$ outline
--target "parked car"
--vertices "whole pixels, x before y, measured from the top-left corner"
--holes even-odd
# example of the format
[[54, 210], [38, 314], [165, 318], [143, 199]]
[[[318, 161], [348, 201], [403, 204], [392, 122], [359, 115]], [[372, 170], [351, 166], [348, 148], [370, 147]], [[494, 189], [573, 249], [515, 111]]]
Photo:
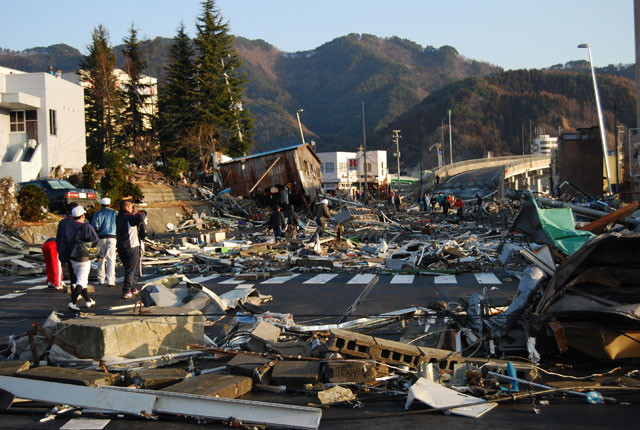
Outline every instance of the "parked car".
[[44, 190], [49, 201], [49, 209], [52, 211], [59, 211], [66, 212], [68, 205], [72, 202], [76, 202], [86, 208], [90, 207], [96, 204], [100, 194], [95, 190], [91, 189], [80, 189], [65, 180], [53, 179], [43, 179], [41, 180], [35, 180], [19, 183], [19, 189], [25, 185], [36, 185]]

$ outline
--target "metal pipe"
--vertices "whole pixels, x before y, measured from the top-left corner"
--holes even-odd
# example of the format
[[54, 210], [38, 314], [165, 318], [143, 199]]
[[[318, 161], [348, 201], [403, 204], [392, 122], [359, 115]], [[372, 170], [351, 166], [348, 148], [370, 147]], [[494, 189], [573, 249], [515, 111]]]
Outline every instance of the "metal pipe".
[[[591, 218], [596, 219], [609, 214], [606, 212], [600, 211], [571, 204], [557, 201], [548, 198], [538, 197], [537, 200], [539, 204], [553, 208], [569, 208], [576, 213]], [[617, 220], [617, 223], [624, 224], [634, 227], [640, 224], [640, 220], [638, 218], [628, 217]]]

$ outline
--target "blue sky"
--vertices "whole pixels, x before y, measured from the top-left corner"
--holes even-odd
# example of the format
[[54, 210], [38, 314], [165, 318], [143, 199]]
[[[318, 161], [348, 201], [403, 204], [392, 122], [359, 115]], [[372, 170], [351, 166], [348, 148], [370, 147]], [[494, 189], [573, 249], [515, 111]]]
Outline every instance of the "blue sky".
[[[218, 0], [217, 4], [224, 18], [228, 21], [233, 34], [251, 39], [262, 39], [283, 51], [292, 52], [313, 49], [335, 38], [351, 33], [367, 33], [382, 37], [397, 36], [411, 40], [423, 46], [451, 45], [467, 58], [490, 62], [506, 69], [537, 68], [579, 59], [588, 59], [586, 51], [575, 48], [580, 43], [591, 43], [595, 66], [635, 62], [632, 0], [537, 0], [533, 1], [511, 0], [340, 0]], [[38, 0], [18, 0], [4, 3], [0, 31], [0, 47], [16, 50], [65, 43], [85, 52], [93, 28], [102, 23], [109, 31], [112, 44], [120, 44], [132, 21], [142, 38], [173, 37], [182, 20], [190, 35], [194, 35], [194, 22], [201, 9], [200, 2], [195, 0], [109, 0], [105, 1], [77, 0], [50, 1]]]

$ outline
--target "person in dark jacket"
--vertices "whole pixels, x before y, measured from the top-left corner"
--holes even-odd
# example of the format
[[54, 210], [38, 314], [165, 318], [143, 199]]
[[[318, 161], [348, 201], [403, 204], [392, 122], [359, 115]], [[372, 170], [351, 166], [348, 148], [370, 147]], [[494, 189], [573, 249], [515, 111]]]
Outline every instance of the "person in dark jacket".
[[315, 221], [318, 225], [318, 229], [317, 231], [318, 237], [322, 237], [324, 233], [326, 226], [326, 220], [331, 216], [328, 209], [328, 199], [324, 199], [316, 206], [316, 212]]
[[285, 238], [296, 238], [297, 234], [298, 224], [298, 217], [295, 211], [295, 207], [292, 205], [290, 205], [287, 212], [285, 213], [285, 217], [287, 220], [287, 224], [285, 232]]
[[69, 272], [70, 282], [72, 290], [76, 282], [76, 276], [72, 265], [70, 261], [69, 255], [65, 255], [61, 245], [62, 238], [62, 234], [67, 224], [73, 222], [73, 217], [71, 214], [72, 210], [79, 205], [77, 202], [71, 202], [68, 206], [68, 210], [67, 217], [63, 218], [58, 224], [56, 236], [56, 241], [59, 261], [61, 262], [61, 265], [66, 265]]
[[270, 215], [269, 225], [273, 230], [276, 244], [280, 239], [284, 235], [285, 221], [283, 213], [280, 211], [280, 207], [277, 205], [275, 205], [273, 211]]
[[77, 301], [81, 294], [85, 300], [87, 309], [95, 305], [95, 301], [89, 297], [87, 289], [89, 273], [91, 268], [91, 260], [78, 255], [74, 255], [73, 249], [78, 242], [96, 242], [96, 247], [99, 239], [94, 227], [85, 220], [85, 209], [81, 206], [75, 206], [72, 211], [73, 222], [66, 224], [62, 233], [60, 250], [72, 264], [76, 277], [75, 285], [72, 287], [71, 300], [67, 307], [71, 310], [78, 312], [80, 310], [77, 305]]
[[449, 200], [450, 199], [444, 198], [441, 204], [443, 212], [443, 216], [446, 218], [448, 216], [448, 212], [451, 207], [451, 204]]
[[134, 215], [132, 202], [127, 200], [122, 200], [120, 206], [120, 211], [116, 218], [116, 243], [117, 253], [124, 267], [125, 275], [123, 289], [123, 299], [129, 299], [138, 294], [137, 283], [139, 271], [141, 255], [141, 243], [138, 234], [138, 226], [145, 222], [146, 216], [145, 212], [140, 212]]

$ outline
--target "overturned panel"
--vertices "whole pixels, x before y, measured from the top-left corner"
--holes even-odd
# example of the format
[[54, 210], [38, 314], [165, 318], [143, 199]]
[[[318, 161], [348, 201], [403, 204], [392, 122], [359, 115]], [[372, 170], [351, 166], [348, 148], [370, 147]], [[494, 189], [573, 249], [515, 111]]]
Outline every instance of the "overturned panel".
[[56, 329], [56, 338], [73, 348], [78, 356], [96, 359], [111, 357], [139, 358], [169, 353], [184, 349], [187, 343], [201, 343], [204, 336], [204, 318], [199, 311], [191, 311], [187, 314], [177, 315], [169, 315], [177, 312], [175, 308], [154, 309], [160, 316], [117, 317], [111, 316], [69, 320], [58, 323]]

